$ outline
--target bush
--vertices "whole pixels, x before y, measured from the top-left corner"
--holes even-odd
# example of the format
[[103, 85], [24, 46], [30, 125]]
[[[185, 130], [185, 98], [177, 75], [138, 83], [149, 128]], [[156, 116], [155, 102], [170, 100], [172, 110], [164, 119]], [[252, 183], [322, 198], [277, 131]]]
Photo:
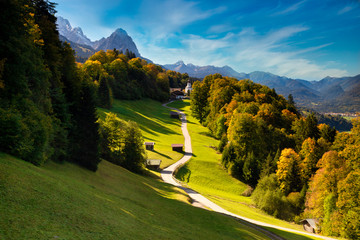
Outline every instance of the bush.
[[226, 134], [224, 134], [221, 138], [218, 146], [218, 150], [219, 152], [223, 152], [224, 149], [227, 144], [228, 140]]
[[145, 152], [143, 144], [144, 140], [140, 130], [138, 126], [135, 122], [129, 121], [127, 124], [125, 138], [125, 145], [123, 151], [125, 162], [124, 160], [123, 166], [129, 170], [135, 172], [141, 172], [142, 169], [144, 164], [145, 158]]
[[247, 197], [251, 196], [254, 190], [251, 186], [247, 186], [247, 187], [243, 192], [241, 195]]
[[109, 112], [105, 120], [99, 120], [100, 125], [101, 147], [101, 156], [106, 159], [131, 171], [136, 172], [141, 172], [144, 164], [145, 156], [145, 152], [143, 144], [143, 137], [139, 128], [136, 123], [131, 121], [127, 122], [118, 118], [115, 114]]
[[40, 165], [50, 157], [53, 151], [50, 145], [53, 136], [52, 123], [51, 118], [43, 114], [36, 108], [32, 102], [24, 100], [17, 104], [21, 105], [19, 112], [15, 106], [9, 109], [0, 109], [0, 150], [23, 159], [36, 165]]
[[304, 205], [304, 199], [300, 192], [292, 192], [287, 196], [287, 200], [291, 205], [295, 212], [299, 214], [302, 210]]
[[0, 150], [17, 156], [19, 155], [19, 151], [21, 147], [23, 134], [26, 128], [22, 121], [22, 117], [20, 113], [14, 110], [2, 109], [0, 107]]
[[279, 183], [275, 174], [271, 174], [271, 175], [263, 177], [259, 182], [257, 186], [252, 195], [252, 198], [256, 206], [264, 211], [269, 214], [282, 219], [286, 220], [290, 220], [293, 216], [291, 209], [291, 205], [282, 192], [279, 187]]
[[235, 148], [231, 143], [224, 148], [221, 160], [223, 166], [228, 169], [230, 170], [231, 169], [230, 166], [235, 160], [237, 156], [236, 157]]

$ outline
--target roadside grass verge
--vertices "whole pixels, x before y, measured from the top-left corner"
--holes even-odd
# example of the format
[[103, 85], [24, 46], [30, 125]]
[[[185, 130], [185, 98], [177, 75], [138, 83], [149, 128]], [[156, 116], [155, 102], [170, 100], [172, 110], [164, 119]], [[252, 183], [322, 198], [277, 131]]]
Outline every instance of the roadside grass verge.
[[37, 167], [29, 163], [0, 152], [0, 239], [182, 239], [269, 239], [262, 234], [230, 218], [202, 209], [192, 207], [187, 203], [188, 197], [181, 191], [153, 178], [137, 175], [106, 161], [102, 161], [96, 174], [71, 163], [60, 164], [48, 161], [43, 167]]
[[170, 110], [162, 106], [160, 102], [149, 99], [144, 99], [142, 100], [138, 100], [132, 101], [128, 100], [114, 100], [113, 106], [110, 110], [106, 109], [98, 108], [99, 117], [104, 118], [109, 111], [117, 114], [119, 118], [136, 122], [139, 126], [146, 142], [155, 142], [154, 151], [145, 150], [149, 159], [158, 159], [162, 160], [160, 167], [162, 169], [179, 160], [183, 155], [183, 153], [172, 151], [171, 144], [174, 143], [184, 143], [184, 138], [181, 132], [181, 121], [170, 117]]
[[[219, 141], [212, 137], [207, 128], [202, 126], [195, 118], [191, 116], [190, 104], [189, 100], [171, 102], [168, 106], [174, 107], [183, 111], [186, 115], [188, 122], [188, 128], [192, 143], [193, 155], [192, 159], [176, 172], [176, 178], [183, 182], [191, 188], [205, 196], [215, 203], [227, 210], [236, 214], [244, 217], [279, 226], [302, 231], [302, 226], [277, 219], [254, 207], [253, 203], [250, 197], [246, 197], [241, 195], [247, 187], [247, 185], [236, 179], [230, 176], [221, 164], [221, 154], [217, 153], [214, 147], [217, 147]], [[307, 236], [307, 237], [279, 230], [275, 230], [276, 233], [288, 239], [319, 239]]]

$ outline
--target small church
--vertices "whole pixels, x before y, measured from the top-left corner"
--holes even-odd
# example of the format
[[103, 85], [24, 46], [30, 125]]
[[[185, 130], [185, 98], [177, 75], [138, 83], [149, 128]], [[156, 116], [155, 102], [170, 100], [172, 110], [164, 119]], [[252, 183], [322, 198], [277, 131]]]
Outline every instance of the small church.
[[186, 96], [190, 96], [192, 89], [193, 91], [192, 85], [189, 79], [185, 88], [186, 89], [176, 88], [170, 88], [170, 99], [174, 100], [186, 98]]
[[192, 86], [190, 81], [189, 79], [185, 88], [185, 94], [188, 96], [190, 96], [192, 89], [193, 91]]

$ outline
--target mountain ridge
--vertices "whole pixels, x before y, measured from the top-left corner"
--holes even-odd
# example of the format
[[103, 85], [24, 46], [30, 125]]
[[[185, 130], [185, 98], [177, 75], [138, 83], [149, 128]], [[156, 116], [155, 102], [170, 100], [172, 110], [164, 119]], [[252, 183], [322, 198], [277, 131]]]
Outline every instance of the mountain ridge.
[[210, 65], [204, 66], [197, 66], [193, 64], [189, 63], [190, 64], [186, 64], [181, 60], [173, 64], [167, 64], [163, 65], [163, 67], [170, 70], [177, 71], [181, 73], [185, 73], [185, 72], [189, 74], [189, 76], [197, 78], [203, 78], [208, 75], [210, 74], [219, 73], [225, 76], [233, 77], [237, 78], [241, 77], [244, 73], [239, 73], [235, 71], [235, 70], [228, 66], [218, 67]]
[[280, 94], [287, 96], [291, 93], [295, 100], [300, 106], [323, 112], [332, 112], [336, 111], [341, 112], [347, 111], [352, 112], [356, 112], [360, 111], [360, 97], [356, 90], [360, 90], [360, 75], [344, 77], [326, 77], [318, 81], [311, 81], [300, 79], [294, 79], [283, 76], [279, 76], [268, 72], [256, 71], [249, 73], [238, 72], [228, 66], [216, 67], [211, 65], [203, 66], [197, 66], [190, 63], [186, 65], [183, 61], [179, 61], [174, 64], [166, 64], [162, 66], [167, 69], [177, 71], [181, 73], [187, 73], [192, 77], [203, 78], [208, 75], [218, 73], [224, 76], [233, 77], [239, 79], [249, 79], [255, 82], [275, 89]]
[[59, 34], [71, 41], [75, 43], [82, 44], [86, 45], [91, 46], [92, 44], [91, 40], [85, 35], [80, 27], [77, 27], [73, 28], [68, 20], [59, 16], [57, 18], [57, 23]]
[[59, 39], [63, 42], [68, 42], [73, 50], [76, 52], [76, 60], [79, 62], [85, 62], [88, 58], [94, 54], [95, 54], [96, 50], [91, 47], [91, 46], [71, 41], [64, 36], [63, 35], [59, 35]]
[[77, 48], [73, 50], [75, 50], [78, 56], [83, 56], [87, 55], [86, 52], [83, 52], [81, 46], [87, 46], [87, 49], [93, 49], [96, 51], [112, 49], [116, 49], [125, 53], [127, 49], [135, 54], [136, 57], [142, 57], [138, 50], [136, 45], [132, 39], [123, 28], [117, 28], [110, 36], [101, 38], [100, 40], [92, 41], [85, 35], [80, 27], [73, 28], [68, 20], [60, 16], [57, 16], [57, 26], [60, 36], [68, 40], [68, 41], [72, 47]]

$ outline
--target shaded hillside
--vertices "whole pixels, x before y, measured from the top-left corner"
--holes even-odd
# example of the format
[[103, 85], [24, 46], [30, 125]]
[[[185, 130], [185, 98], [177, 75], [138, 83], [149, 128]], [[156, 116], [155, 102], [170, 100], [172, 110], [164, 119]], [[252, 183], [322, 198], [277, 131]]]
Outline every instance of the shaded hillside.
[[318, 82], [313, 82], [314, 88], [319, 89], [322, 100], [312, 105], [312, 108], [318, 111], [325, 112], [360, 112], [360, 75], [352, 77], [334, 78], [326, 78]]
[[338, 115], [321, 114], [304, 108], [300, 108], [299, 110], [301, 111], [302, 115], [307, 116], [308, 116], [312, 113], [316, 115], [315, 116], [317, 119], [319, 124], [321, 124], [323, 123], [328, 125], [333, 128], [334, 128], [338, 131], [342, 132], [346, 131], [350, 131], [353, 126], [352, 125], [351, 121], [349, 121], [343, 117]]
[[287, 97], [289, 94], [293, 94], [294, 99], [298, 106], [309, 108], [319, 112], [360, 112], [360, 75], [351, 77], [333, 78], [328, 77], [318, 81], [311, 81], [311, 82], [303, 80], [286, 78], [267, 73], [260, 75], [251, 73], [246, 76], [255, 82], [263, 84], [275, 89], [278, 93]]
[[59, 39], [63, 42], [68, 42], [73, 50], [75, 51], [75, 57], [77, 62], [79, 62], [83, 63], [91, 56], [97, 51], [91, 47], [87, 45], [76, 43], [69, 40], [65, 37], [61, 35], [59, 35]]
[[188, 198], [183, 192], [152, 178], [137, 175], [106, 161], [102, 161], [96, 174], [69, 163], [59, 164], [51, 162], [40, 168], [0, 152], [0, 210], [1, 214], [0, 223], [0, 239], [7, 239], [151, 239], [254, 239], [268, 239], [261, 234], [245, 226], [231, 218], [201, 209], [193, 207], [187, 203]]

